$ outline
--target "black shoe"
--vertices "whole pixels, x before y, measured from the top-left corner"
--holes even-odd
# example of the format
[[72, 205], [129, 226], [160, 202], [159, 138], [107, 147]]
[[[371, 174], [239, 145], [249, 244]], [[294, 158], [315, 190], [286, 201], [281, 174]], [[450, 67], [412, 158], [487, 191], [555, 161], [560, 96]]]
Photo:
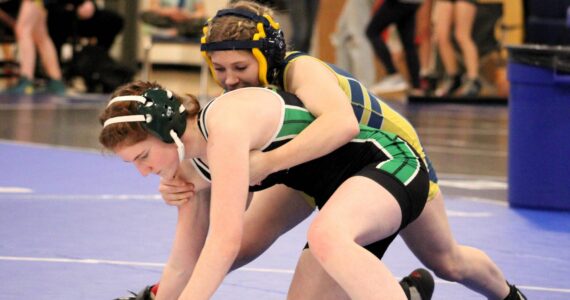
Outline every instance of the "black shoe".
[[445, 78], [441, 84], [441, 85], [435, 92], [435, 96], [440, 97], [450, 97], [454, 95], [457, 90], [461, 87], [461, 76], [459, 75], [452, 75], [454, 76], [449, 76]]
[[512, 285], [507, 282], [510, 288], [510, 291], [505, 300], [527, 300], [527, 297], [514, 285]]
[[23, 76], [19, 78], [18, 83], [14, 86], [10, 87], [4, 91], [3, 90], [3, 94], [10, 95], [30, 95], [34, 94], [34, 86], [33, 81]]
[[407, 276], [402, 279], [400, 283], [409, 300], [430, 300], [433, 294], [434, 288], [434, 281], [433, 277], [430, 272], [422, 268], [420, 268], [415, 270]]
[[114, 299], [115, 300], [154, 300], [155, 296], [152, 291], [153, 286], [147, 286], [142, 290], [138, 293], [135, 293], [131, 291], [129, 291], [131, 295], [129, 295], [122, 297]]
[[420, 88], [423, 92], [424, 97], [425, 96], [432, 96], [437, 88], [437, 86], [439, 79], [437, 76], [433, 75], [429, 74], [431, 75], [425, 75], [420, 77]]
[[475, 97], [479, 95], [480, 93], [482, 88], [482, 84], [480, 80], [476, 78], [477, 79], [469, 79], [464, 83], [459, 92], [458, 95], [464, 97]]

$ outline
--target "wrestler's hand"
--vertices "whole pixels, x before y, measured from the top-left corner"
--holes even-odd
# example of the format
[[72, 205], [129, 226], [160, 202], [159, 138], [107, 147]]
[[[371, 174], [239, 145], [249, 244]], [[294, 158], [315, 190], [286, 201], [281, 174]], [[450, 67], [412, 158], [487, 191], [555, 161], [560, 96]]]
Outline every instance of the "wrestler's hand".
[[194, 185], [177, 177], [169, 179], [161, 178], [159, 187], [159, 191], [166, 204], [173, 206], [179, 206], [183, 204], [188, 202], [195, 194], [194, 189]]
[[273, 172], [270, 157], [266, 152], [262, 152], [257, 150], [251, 150], [250, 153], [250, 185], [257, 185], [261, 183], [265, 178]]

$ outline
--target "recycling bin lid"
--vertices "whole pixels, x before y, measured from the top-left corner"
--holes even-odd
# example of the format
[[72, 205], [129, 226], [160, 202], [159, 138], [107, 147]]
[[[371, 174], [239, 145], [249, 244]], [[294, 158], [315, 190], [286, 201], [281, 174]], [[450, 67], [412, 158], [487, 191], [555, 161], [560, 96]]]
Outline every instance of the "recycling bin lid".
[[518, 45], [507, 45], [509, 56], [509, 60], [513, 62], [541, 67], [554, 69], [560, 72], [570, 73], [570, 46], [562, 45], [525, 44]]

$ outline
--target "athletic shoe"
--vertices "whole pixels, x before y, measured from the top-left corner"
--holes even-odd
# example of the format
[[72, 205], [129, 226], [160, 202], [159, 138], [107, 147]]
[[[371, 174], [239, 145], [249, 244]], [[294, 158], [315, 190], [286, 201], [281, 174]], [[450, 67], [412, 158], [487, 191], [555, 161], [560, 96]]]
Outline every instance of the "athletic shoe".
[[428, 96], [432, 96], [437, 88], [437, 84], [439, 80], [437, 76], [430, 74], [428, 75], [424, 75], [420, 76], [420, 88], [423, 92], [423, 95]]
[[481, 81], [477, 78], [473, 79], [468, 79], [462, 86], [459, 90], [458, 95], [458, 96], [465, 97], [474, 97], [479, 95], [481, 91], [482, 87], [482, 85]]
[[60, 80], [50, 79], [47, 84], [46, 87], [46, 93], [51, 94], [62, 96], [65, 95], [66, 91], [66, 86], [62, 80]]
[[527, 300], [527, 297], [514, 285], [512, 285], [507, 282], [510, 288], [510, 291], [505, 300]]
[[433, 294], [434, 288], [434, 280], [432, 275], [427, 270], [422, 268], [418, 268], [411, 273], [400, 281], [400, 285], [401, 285], [409, 300], [430, 300]]
[[130, 295], [125, 296], [114, 299], [115, 300], [154, 300], [156, 295], [156, 285], [151, 285], [153, 286], [148, 286], [146, 287], [138, 293], [135, 293], [131, 291], [129, 291]]
[[401, 92], [408, 90], [408, 84], [400, 74], [387, 75], [383, 80], [378, 83], [372, 86], [368, 89], [373, 93], [378, 94], [383, 94]]
[[411, 97], [423, 97], [428, 96], [428, 94], [424, 89], [420, 88], [414, 88], [409, 90], [408, 91], [408, 96]]
[[461, 84], [461, 76], [457, 75], [453, 76], [449, 76], [444, 79], [441, 85], [435, 92], [435, 96], [440, 97], [448, 97], [453, 96], [454, 93], [460, 88]]
[[3, 94], [12, 95], [32, 95], [34, 92], [34, 86], [32, 81], [26, 77], [20, 77], [17, 84], [14, 86], [10, 87], [3, 92]]

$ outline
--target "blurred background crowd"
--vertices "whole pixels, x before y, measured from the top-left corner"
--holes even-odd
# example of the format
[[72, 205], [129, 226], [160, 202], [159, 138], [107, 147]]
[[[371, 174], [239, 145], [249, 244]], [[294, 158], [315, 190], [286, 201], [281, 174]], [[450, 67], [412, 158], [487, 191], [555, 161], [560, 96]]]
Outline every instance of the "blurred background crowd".
[[[350, 71], [375, 93], [387, 97], [483, 98], [488, 97], [507, 98], [509, 87], [505, 69], [508, 56], [506, 49], [508, 45], [535, 43], [550, 45], [564, 45], [570, 42], [568, 19], [570, 0], [329, 0], [267, 0], [260, 1], [273, 7], [288, 39], [288, 49], [307, 52]], [[108, 93], [121, 84], [138, 77], [149, 78], [152, 67], [171, 67], [195, 70], [202, 64], [198, 49], [203, 23], [216, 11], [227, 3], [222, 0], [106, 0], [0, 0], [0, 26], [2, 94], [14, 95], [84, 93]]]

